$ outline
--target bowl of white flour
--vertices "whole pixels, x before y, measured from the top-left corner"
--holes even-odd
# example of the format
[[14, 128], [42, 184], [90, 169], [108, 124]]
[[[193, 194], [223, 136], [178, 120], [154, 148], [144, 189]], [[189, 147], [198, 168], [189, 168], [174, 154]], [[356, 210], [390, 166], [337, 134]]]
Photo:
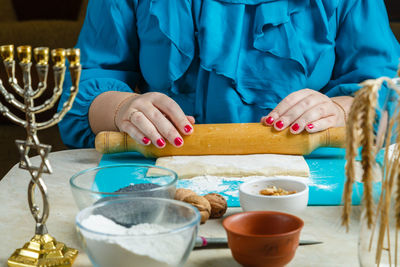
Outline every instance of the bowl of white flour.
[[110, 199], [81, 210], [76, 217], [76, 226], [79, 237], [84, 248], [94, 266], [103, 267], [113, 266], [118, 267], [138, 266], [143, 267], [162, 267], [183, 266], [194, 246], [200, 219], [199, 211], [189, 204], [171, 199], [143, 197]]

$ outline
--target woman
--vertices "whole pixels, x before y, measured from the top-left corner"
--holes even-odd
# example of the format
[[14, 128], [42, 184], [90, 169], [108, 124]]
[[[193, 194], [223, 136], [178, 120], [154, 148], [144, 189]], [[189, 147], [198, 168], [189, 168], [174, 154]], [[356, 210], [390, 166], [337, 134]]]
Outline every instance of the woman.
[[[182, 135], [193, 134], [193, 123], [261, 122], [280, 130], [290, 127], [291, 133], [297, 134], [305, 130], [311, 133], [338, 126], [344, 126], [354, 92], [359, 89], [358, 83], [366, 79], [382, 76], [394, 76], [400, 54], [400, 48], [389, 27], [385, 6], [382, 0], [175, 0], [94, 0], [89, 3], [87, 16], [76, 47], [81, 48], [83, 70], [80, 85], [80, 91], [71, 110], [60, 124], [60, 132], [65, 143], [72, 147], [93, 147], [95, 134], [102, 130], [123, 131], [143, 145], [153, 144], [162, 149], [168, 142], [178, 147], [183, 145]], [[62, 104], [68, 94], [68, 90], [64, 90]], [[65, 89], [71, 85], [66, 81]]]

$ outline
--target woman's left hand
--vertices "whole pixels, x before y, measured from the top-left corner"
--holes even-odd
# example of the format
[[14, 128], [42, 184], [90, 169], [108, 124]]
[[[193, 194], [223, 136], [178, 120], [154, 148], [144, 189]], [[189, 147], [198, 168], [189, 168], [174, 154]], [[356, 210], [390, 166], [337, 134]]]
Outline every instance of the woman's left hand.
[[332, 99], [317, 91], [309, 89], [303, 89], [290, 94], [285, 98], [266, 116], [261, 119], [261, 122], [269, 126], [273, 126], [276, 130], [280, 131], [288, 127], [293, 134], [297, 134], [305, 130], [311, 133], [321, 131], [333, 127], [345, 126], [345, 119], [347, 111], [350, 108], [353, 98], [349, 96], [344, 96], [332, 98]]

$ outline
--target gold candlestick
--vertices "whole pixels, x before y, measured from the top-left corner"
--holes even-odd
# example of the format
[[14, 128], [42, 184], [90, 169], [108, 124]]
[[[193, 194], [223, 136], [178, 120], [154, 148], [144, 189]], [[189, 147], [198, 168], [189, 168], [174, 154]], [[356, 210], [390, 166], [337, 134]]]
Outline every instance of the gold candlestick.
[[[78, 253], [76, 249], [69, 248], [64, 244], [55, 240], [47, 231], [46, 222], [49, 215], [49, 205], [47, 189], [42, 177], [43, 173], [51, 174], [52, 170], [48, 157], [51, 149], [50, 145], [40, 143], [36, 131], [48, 128], [58, 123], [71, 108], [78, 91], [81, 70], [79, 49], [55, 49], [50, 52], [54, 64], [53, 68], [55, 85], [52, 97], [40, 105], [34, 106], [34, 99], [38, 98], [46, 90], [49, 65], [49, 49], [45, 47], [38, 47], [33, 50], [39, 81], [38, 88], [34, 90], [31, 84], [32, 50], [31, 46], [17, 46], [17, 53], [20, 67], [23, 73], [23, 88], [19, 86], [15, 73], [14, 46], [10, 45], [0, 46], [0, 52], [8, 77], [8, 82], [18, 95], [24, 99], [23, 103], [16, 99], [14, 95], [6, 90], [0, 79], [0, 92], [8, 103], [25, 113], [25, 119], [20, 118], [12, 113], [9, 109], [0, 103], [0, 113], [18, 125], [23, 126], [28, 134], [26, 140], [16, 140], [16, 144], [20, 154], [20, 160], [19, 167], [28, 170], [31, 176], [31, 180], [28, 186], [28, 204], [36, 223], [35, 236], [21, 248], [16, 250], [8, 260], [8, 266], [18, 267], [25, 266], [71, 266]], [[68, 100], [63, 104], [63, 108], [49, 120], [44, 122], [36, 122], [36, 115], [53, 107], [61, 95], [65, 74], [65, 57], [67, 57], [70, 64], [69, 69], [71, 74], [72, 84]], [[38, 166], [33, 166], [28, 155], [31, 149], [35, 149], [42, 160]], [[42, 213], [35, 201], [35, 187], [38, 187], [43, 203]]]

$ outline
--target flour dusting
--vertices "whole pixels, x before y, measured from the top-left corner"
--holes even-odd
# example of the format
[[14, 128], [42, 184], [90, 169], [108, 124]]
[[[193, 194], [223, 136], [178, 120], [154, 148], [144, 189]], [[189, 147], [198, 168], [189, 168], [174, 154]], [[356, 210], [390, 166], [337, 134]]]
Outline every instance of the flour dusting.
[[[226, 196], [237, 197], [239, 196], [239, 185], [245, 182], [252, 181], [260, 179], [271, 178], [267, 176], [258, 176], [236, 177], [224, 177], [218, 176], [205, 175], [201, 176], [197, 176], [187, 180], [186, 184], [184, 180], [180, 180], [181, 183], [181, 187], [193, 190], [198, 194], [203, 195], [210, 193], [222, 193]], [[308, 178], [291, 176], [273, 176], [276, 177], [298, 179], [309, 184], [314, 185], [312, 180]]]

